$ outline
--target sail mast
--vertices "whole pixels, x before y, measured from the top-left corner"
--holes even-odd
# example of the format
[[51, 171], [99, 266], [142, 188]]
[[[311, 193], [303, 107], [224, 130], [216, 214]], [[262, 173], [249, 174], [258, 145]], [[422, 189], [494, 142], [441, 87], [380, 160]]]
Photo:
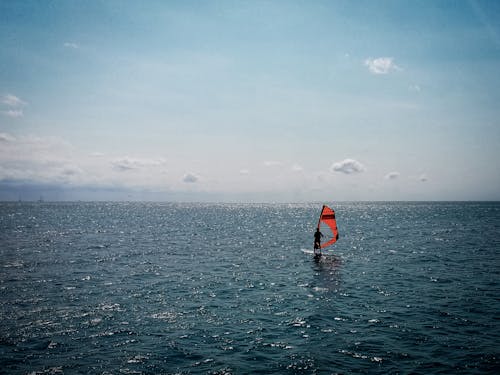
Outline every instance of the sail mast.
[[323, 205], [322, 210], [319, 216], [317, 227], [318, 229], [320, 228], [321, 220], [323, 214], [324, 208], [325, 210], [325, 205]]

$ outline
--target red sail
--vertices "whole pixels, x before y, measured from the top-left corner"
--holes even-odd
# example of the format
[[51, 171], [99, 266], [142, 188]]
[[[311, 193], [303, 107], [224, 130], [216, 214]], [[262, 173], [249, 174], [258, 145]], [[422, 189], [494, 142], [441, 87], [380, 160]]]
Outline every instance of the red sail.
[[339, 237], [336, 220], [335, 215], [335, 211], [324, 204], [318, 223], [318, 229], [322, 223], [326, 224], [332, 231], [332, 238], [325, 243], [321, 244], [321, 248], [324, 248], [335, 243]]

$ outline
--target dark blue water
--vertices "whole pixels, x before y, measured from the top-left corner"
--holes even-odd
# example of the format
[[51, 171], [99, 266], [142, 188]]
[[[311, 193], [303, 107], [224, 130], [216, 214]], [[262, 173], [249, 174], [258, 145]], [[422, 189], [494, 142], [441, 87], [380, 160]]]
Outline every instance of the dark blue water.
[[1, 203], [0, 214], [0, 372], [8, 374], [169, 374], [228, 374], [269, 373], [298, 374], [363, 373], [469, 374], [497, 373], [500, 368], [500, 203], [343, 203], [331, 205], [336, 209], [340, 238], [330, 255], [318, 263], [301, 250], [312, 248], [312, 236], [321, 204], [281, 205], [114, 203]]

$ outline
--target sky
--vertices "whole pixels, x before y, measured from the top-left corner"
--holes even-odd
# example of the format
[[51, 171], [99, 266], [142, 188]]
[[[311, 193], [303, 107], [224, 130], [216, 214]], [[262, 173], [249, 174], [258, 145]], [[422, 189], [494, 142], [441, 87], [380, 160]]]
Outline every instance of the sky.
[[500, 200], [500, 2], [494, 1], [116, 1], [0, 1], [0, 200], [133, 200], [275, 202], [386, 200]]

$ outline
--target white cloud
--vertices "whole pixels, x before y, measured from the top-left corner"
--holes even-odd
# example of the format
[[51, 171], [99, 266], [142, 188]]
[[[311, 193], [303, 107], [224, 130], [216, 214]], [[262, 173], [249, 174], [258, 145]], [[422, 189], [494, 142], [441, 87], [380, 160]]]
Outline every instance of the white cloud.
[[42, 183], [67, 183], [74, 180], [74, 178], [81, 170], [71, 159], [71, 155], [74, 150], [69, 144], [60, 138], [52, 137], [45, 137], [23, 136], [16, 138], [9, 134], [3, 133], [0, 136], [1, 145], [0, 150], [0, 163], [2, 167], [0, 173], [0, 180], [8, 180], [31, 181]]
[[0, 142], [13, 142], [17, 139], [11, 135], [7, 133], [0, 133]]
[[9, 94], [2, 96], [0, 100], [2, 104], [15, 108], [23, 106], [27, 104], [27, 103], [22, 100], [18, 97], [14, 95], [10, 94]]
[[293, 164], [291, 168], [292, 170], [292, 171], [296, 172], [300, 172], [303, 171], [303, 167], [298, 164]]
[[154, 189], [160, 191], [167, 189], [174, 181], [166, 175], [164, 166], [167, 162], [162, 158], [138, 158], [125, 157], [112, 160], [103, 159], [102, 155], [90, 155], [77, 149], [63, 139], [56, 137], [41, 137], [21, 135], [15, 137], [7, 133], [0, 133], [0, 184], [10, 183], [34, 186], [41, 184], [63, 187], [89, 187], [101, 189], [120, 187], [130, 189]]
[[421, 87], [420, 86], [416, 84], [413, 84], [409, 86], [409, 91], [414, 92], [419, 92], [421, 91]]
[[194, 183], [198, 182], [199, 178], [198, 176], [192, 173], [188, 173], [184, 175], [182, 181], [185, 183]]
[[130, 157], [126, 156], [121, 158], [112, 160], [111, 163], [113, 167], [117, 170], [121, 171], [125, 171], [144, 168], [147, 167], [156, 167], [164, 165], [167, 162], [161, 158], [157, 159], [135, 158]]
[[381, 57], [373, 59], [371, 58], [366, 59], [364, 63], [368, 68], [371, 73], [376, 74], [387, 74], [394, 70], [401, 70], [401, 68], [396, 65], [393, 61], [393, 57]]
[[22, 107], [28, 104], [22, 100], [18, 97], [14, 95], [10, 94], [6, 94], [0, 98], [0, 102], [7, 107], [0, 111], [0, 113], [6, 116], [13, 118], [18, 118], [23, 117], [24, 113], [23, 112]]
[[398, 178], [399, 178], [400, 174], [399, 172], [393, 171], [394, 172], [389, 172], [388, 174], [384, 176], [384, 179], [389, 180], [394, 180]]
[[64, 45], [64, 47], [74, 49], [78, 49], [79, 47], [79, 45], [73, 42], [65, 42]]
[[428, 176], [427, 178], [426, 174], [422, 174], [419, 176], [419, 180], [420, 182], [424, 182], [428, 181]]
[[345, 159], [345, 160], [338, 162], [334, 163], [331, 168], [332, 173], [333, 172], [340, 172], [346, 174], [353, 174], [360, 173], [365, 171], [365, 166], [358, 161], [353, 159]]
[[0, 162], [16, 160], [35, 160], [38, 162], [51, 162], [55, 160], [59, 160], [64, 155], [69, 155], [73, 150], [72, 146], [64, 140], [58, 137], [45, 137], [31, 136], [33, 135], [14, 137], [13, 135], [6, 133], [0, 133], [0, 140], [6, 144], [0, 149]]
[[1, 111], [2, 114], [9, 117], [14, 118], [18, 118], [23, 117], [24, 114], [22, 110], [18, 109], [11, 109], [7, 110]]
[[247, 169], [242, 169], [238, 172], [242, 175], [249, 175], [250, 173], [251, 172]]

